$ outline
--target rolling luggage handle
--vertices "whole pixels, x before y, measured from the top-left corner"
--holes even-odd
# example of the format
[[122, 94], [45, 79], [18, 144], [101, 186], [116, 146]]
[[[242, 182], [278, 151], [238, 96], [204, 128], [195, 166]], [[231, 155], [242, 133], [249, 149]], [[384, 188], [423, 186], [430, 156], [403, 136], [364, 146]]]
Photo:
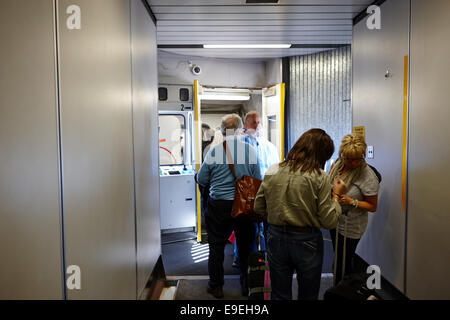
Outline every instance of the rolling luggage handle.
[[[347, 239], [346, 235], [347, 231], [348, 216], [346, 214], [344, 229], [344, 236], [343, 234], [344, 240], [343, 248], [342, 261], [342, 269], [341, 280], [343, 280], [344, 279], [346, 263], [345, 264], [346, 252], [346, 245]], [[337, 277], [336, 278], [337, 270], [338, 251], [339, 227], [339, 221], [336, 227], [335, 249], [334, 270], [333, 274], [334, 276], [333, 283], [335, 287], [337, 285], [336, 281]]]
[[258, 294], [262, 294], [262, 298], [265, 300], [270, 300], [271, 296], [271, 286], [269, 270], [267, 252], [261, 250], [261, 228], [260, 223], [257, 223], [258, 227], [257, 226], [258, 240], [258, 253], [263, 255], [264, 258], [260, 257], [265, 261], [264, 265], [256, 266], [251, 267], [249, 264], [248, 270], [248, 274], [253, 271], [253, 272], [264, 271], [264, 277], [263, 286], [249, 288], [249, 297]]
[[258, 228], [257, 226], [258, 242], [258, 251], [261, 251], [261, 230], [260, 223], [257, 223]]

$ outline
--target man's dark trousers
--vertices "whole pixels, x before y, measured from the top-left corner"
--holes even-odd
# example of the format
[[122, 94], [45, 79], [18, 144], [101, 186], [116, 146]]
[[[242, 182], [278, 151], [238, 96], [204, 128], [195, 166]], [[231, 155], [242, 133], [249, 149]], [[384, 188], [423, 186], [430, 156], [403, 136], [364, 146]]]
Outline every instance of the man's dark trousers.
[[215, 200], [209, 197], [208, 204], [208, 209], [205, 216], [208, 236], [209, 248], [209, 255], [208, 268], [210, 280], [208, 285], [212, 288], [224, 286], [224, 269], [223, 265], [224, 259], [224, 249], [233, 230], [235, 231], [236, 240], [240, 259], [240, 271], [241, 285], [246, 286], [248, 263], [248, 258], [252, 242], [254, 238], [255, 228], [253, 223], [238, 221], [231, 217], [231, 213], [233, 202], [232, 200]]

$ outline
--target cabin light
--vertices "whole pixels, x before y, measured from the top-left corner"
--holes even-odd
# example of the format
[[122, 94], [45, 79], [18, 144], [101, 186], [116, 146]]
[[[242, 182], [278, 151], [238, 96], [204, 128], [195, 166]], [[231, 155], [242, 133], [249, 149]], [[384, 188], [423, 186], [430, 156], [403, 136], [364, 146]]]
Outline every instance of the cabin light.
[[210, 44], [205, 44], [202, 46], [206, 49], [282, 49], [291, 48], [292, 44], [224, 44], [220, 45]]
[[263, 3], [266, 4], [270, 3], [274, 4], [278, 4], [279, 0], [246, 0], [246, 3], [249, 4], [259, 4]]
[[214, 94], [202, 94], [204, 95], [200, 95], [201, 100], [215, 100], [222, 101], [220, 100], [229, 101], [246, 101], [250, 100], [250, 96], [248, 95], [234, 95]]

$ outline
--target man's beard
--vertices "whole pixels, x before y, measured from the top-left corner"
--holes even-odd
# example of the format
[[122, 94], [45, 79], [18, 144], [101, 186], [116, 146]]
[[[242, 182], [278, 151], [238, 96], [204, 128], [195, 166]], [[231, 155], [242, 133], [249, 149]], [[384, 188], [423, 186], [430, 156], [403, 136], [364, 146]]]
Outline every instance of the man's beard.
[[263, 133], [261, 128], [255, 129], [257, 130], [250, 128], [252, 129], [247, 129], [247, 133], [253, 136], [258, 138], [263, 136]]

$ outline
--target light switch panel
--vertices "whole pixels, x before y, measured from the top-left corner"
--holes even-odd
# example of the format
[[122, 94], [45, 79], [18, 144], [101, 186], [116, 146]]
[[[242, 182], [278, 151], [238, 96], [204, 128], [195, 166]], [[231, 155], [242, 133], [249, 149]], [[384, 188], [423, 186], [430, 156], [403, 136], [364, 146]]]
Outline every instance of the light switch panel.
[[367, 149], [367, 158], [370, 159], [374, 159], [374, 147], [372, 146], [368, 146]]

